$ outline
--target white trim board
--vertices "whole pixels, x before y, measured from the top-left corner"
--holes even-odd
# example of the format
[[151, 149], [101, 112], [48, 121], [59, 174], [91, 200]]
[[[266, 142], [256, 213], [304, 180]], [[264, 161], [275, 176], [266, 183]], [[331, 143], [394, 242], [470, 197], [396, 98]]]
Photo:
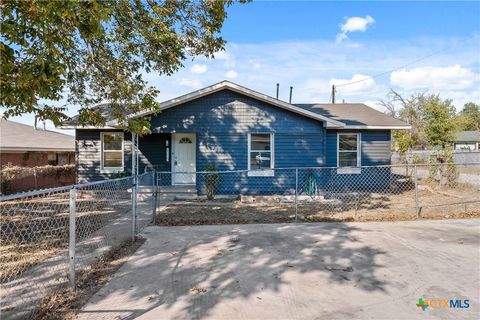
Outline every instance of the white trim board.
[[[327, 128], [341, 128], [345, 126], [343, 122], [332, 119], [293, 105], [239, 85], [226, 80], [207, 87], [178, 97], [161, 103], [160, 106], [160, 110], [168, 109], [176, 106], [202, 97], [225, 89], [228, 89], [233, 91], [253, 98], [292, 112], [306, 116], [320, 121], [325, 122]], [[127, 116], [129, 118], [135, 118], [149, 115], [153, 113], [151, 110], [147, 112], [141, 112]], [[109, 121], [106, 125], [115, 127], [118, 124], [114, 121]], [[66, 129], [68, 127], [61, 127]]]
[[377, 129], [392, 130], [410, 130], [412, 127], [410, 125], [402, 126], [382, 126], [362, 125], [346, 125], [345, 127], [341, 128], [338, 129], [340, 130], [359, 129], [364, 129], [373, 130]]
[[[161, 103], [160, 110], [164, 110], [199, 98], [225, 89], [229, 89], [233, 91], [276, 106], [320, 121], [326, 122], [327, 127], [333, 128], [344, 127], [344, 123], [318, 114], [290, 104], [258, 92], [228, 81], [224, 81], [204, 88]], [[153, 113], [151, 112], [142, 112], [129, 116], [133, 118], [145, 116]], [[115, 124], [115, 122], [110, 122], [107, 124]]]
[[[361, 133], [357, 132], [338, 132], [337, 135], [336, 151], [337, 155], [337, 168], [359, 168], [361, 167], [362, 155], [362, 151], [361, 147], [362, 143], [362, 137]], [[341, 135], [353, 135], [354, 133], [357, 137], [357, 148], [356, 153], [357, 151], [357, 166], [355, 167], [340, 167], [339, 162], [339, 152], [340, 154], [339, 145], [339, 139]], [[357, 173], [356, 170], [352, 170], [355, 172], [346, 172], [349, 170], [344, 170], [344, 169], [340, 171], [347, 171], [345, 172], [338, 172], [338, 170], [337, 169], [337, 173]], [[352, 152], [354, 151], [349, 151]]]
[[[125, 137], [124, 132], [118, 131], [109, 131], [107, 132], [101, 132], [100, 135], [100, 141], [101, 145], [100, 150], [100, 173], [106, 173], [123, 172], [125, 167]], [[122, 138], [122, 145], [121, 149], [122, 155], [121, 160], [122, 158], [122, 167], [104, 167], [104, 135], [107, 134], [121, 134]], [[132, 142], [132, 152], [133, 150], [133, 140]]]
[[[262, 176], [269, 177], [274, 176], [275, 158], [275, 150], [274, 145], [275, 141], [273, 132], [252, 132], [247, 134], [247, 170], [248, 168], [247, 175], [250, 176]], [[270, 134], [270, 169], [256, 170], [251, 170], [250, 158], [251, 148], [251, 134]]]

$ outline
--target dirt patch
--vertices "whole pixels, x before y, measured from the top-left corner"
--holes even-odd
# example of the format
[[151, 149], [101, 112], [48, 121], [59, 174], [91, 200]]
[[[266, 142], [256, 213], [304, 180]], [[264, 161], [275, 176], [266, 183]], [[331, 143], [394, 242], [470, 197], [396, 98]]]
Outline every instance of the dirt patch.
[[[295, 213], [291, 206], [279, 205], [264, 206], [238, 205], [227, 206], [195, 205], [181, 204], [183, 205], [171, 205], [167, 207], [158, 214], [157, 223], [159, 225], [173, 226], [182, 225], [203, 225], [226, 224], [269, 223], [295, 222]], [[416, 220], [416, 213], [410, 213], [396, 214], [394, 213], [378, 212], [378, 214], [360, 215], [353, 217], [351, 213], [326, 213], [322, 210], [318, 210], [314, 204], [305, 205], [299, 206], [297, 220], [299, 222], [341, 222], [364, 221], [395, 221]], [[480, 217], [480, 211], [469, 211], [467, 212], [459, 212], [446, 215], [441, 213], [435, 214], [430, 212], [421, 215], [420, 219], [452, 219]]]
[[84, 304], [101, 288], [111, 279], [113, 275], [146, 240], [143, 238], [139, 238], [134, 242], [128, 240], [118, 246], [112, 248], [109, 252], [96, 262], [92, 266], [88, 271], [80, 272], [77, 276], [77, 287], [75, 293], [68, 289], [64, 289], [46, 297], [37, 309], [35, 315], [37, 319], [74, 319], [76, 315]]
[[[320, 197], [304, 198], [297, 203], [297, 221], [306, 222], [336, 222], [359, 221], [389, 221], [412, 220], [416, 219], [415, 190], [396, 193], [360, 193], [350, 192], [326, 194]], [[246, 203], [236, 200], [229, 203], [220, 202], [182, 203], [175, 203], [168, 206], [159, 212], [157, 218], [157, 224], [162, 225], [228, 224], [265, 223], [292, 222], [296, 220], [294, 202], [267, 202]], [[441, 189], [433, 185], [423, 184], [418, 193], [419, 202], [420, 218], [425, 219], [444, 219], [480, 217], [479, 203], [480, 205], [479, 191], [475, 188], [460, 185], [456, 188]]]

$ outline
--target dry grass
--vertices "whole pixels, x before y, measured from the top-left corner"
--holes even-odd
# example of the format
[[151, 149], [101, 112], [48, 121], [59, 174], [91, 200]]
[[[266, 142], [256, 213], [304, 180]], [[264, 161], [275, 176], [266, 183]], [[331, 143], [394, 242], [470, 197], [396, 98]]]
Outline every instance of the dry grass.
[[[64, 250], [68, 249], [69, 224], [68, 209], [69, 203], [65, 196], [60, 194], [48, 197], [27, 199], [5, 202], [0, 204], [1, 239], [0, 244], [0, 283], [5, 283], [17, 279], [37, 264], [58, 254]], [[77, 200], [77, 239], [85, 238], [104, 226], [109, 221], [122, 214], [121, 208], [110, 208], [105, 200], [87, 198]]]
[[9, 280], [18, 278], [22, 273], [44, 260], [57, 254], [61, 249], [60, 245], [55, 245], [51, 242], [46, 245], [35, 246], [22, 244], [14, 244], [0, 245], [0, 283], [8, 282]]
[[[416, 219], [415, 194], [414, 189], [398, 194], [385, 194], [377, 193], [361, 194], [354, 197], [350, 194], [340, 194], [328, 200], [316, 200], [298, 203], [298, 221], [305, 222], [387, 221], [408, 220]], [[181, 203], [169, 205], [158, 213], [157, 224], [162, 225], [230, 224], [263, 223], [291, 222], [295, 220], [295, 203], [269, 203], [249, 204], [235, 201], [230, 203]], [[421, 219], [443, 219], [480, 217], [478, 206], [480, 202], [478, 189], [467, 186], [459, 186], [453, 189], [441, 189], [431, 185], [423, 184], [419, 193]]]
[[118, 246], [112, 248], [109, 252], [96, 262], [92, 266], [88, 271], [79, 273], [76, 290], [74, 293], [69, 289], [65, 289], [56, 292], [46, 297], [39, 306], [35, 314], [35, 319], [74, 319], [80, 309], [93, 295], [111, 279], [113, 275], [146, 240], [142, 238], [138, 238], [135, 242], [128, 240]]

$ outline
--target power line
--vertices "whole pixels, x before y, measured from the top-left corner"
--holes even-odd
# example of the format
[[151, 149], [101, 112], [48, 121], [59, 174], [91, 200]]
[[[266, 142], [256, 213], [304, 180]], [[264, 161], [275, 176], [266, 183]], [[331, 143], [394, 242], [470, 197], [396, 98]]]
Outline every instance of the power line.
[[[347, 83], [336, 85], [335, 86], [336, 88], [350, 85], [354, 84], [368, 80], [377, 78], [386, 74], [393, 72], [411, 65], [423, 60], [427, 59], [435, 55], [442, 53], [446, 51], [450, 51], [454, 48], [450, 47], [433, 53], [405, 64], [395, 68], [378, 74], [373, 76], [369, 76], [363, 79], [358, 80]], [[464, 41], [471, 40], [469, 39], [468, 39]]]

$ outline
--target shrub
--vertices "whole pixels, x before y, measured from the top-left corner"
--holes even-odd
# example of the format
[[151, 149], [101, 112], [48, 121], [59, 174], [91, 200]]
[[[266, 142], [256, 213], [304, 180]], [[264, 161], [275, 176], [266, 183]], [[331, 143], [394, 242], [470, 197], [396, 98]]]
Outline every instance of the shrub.
[[455, 187], [457, 184], [459, 173], [454, 163], [453, 148], [450, 146], [444, 147], [446, 148], [436, 150], [436, 152], [431, 156], [429, 160], [430, 168], [429, 176], [430, 180], [437, 182], [442, 186]]
[[204, 171], [209, 173], [205, 173], [205, 185], [207, 198], [208, 200], [212, 200], [214, 199], [219, 187], [220, 183], [220, 174], [218, 173], [218, 169], [216, 165], [212, 163], [210, 163], [205, 165], [204, 170]]

